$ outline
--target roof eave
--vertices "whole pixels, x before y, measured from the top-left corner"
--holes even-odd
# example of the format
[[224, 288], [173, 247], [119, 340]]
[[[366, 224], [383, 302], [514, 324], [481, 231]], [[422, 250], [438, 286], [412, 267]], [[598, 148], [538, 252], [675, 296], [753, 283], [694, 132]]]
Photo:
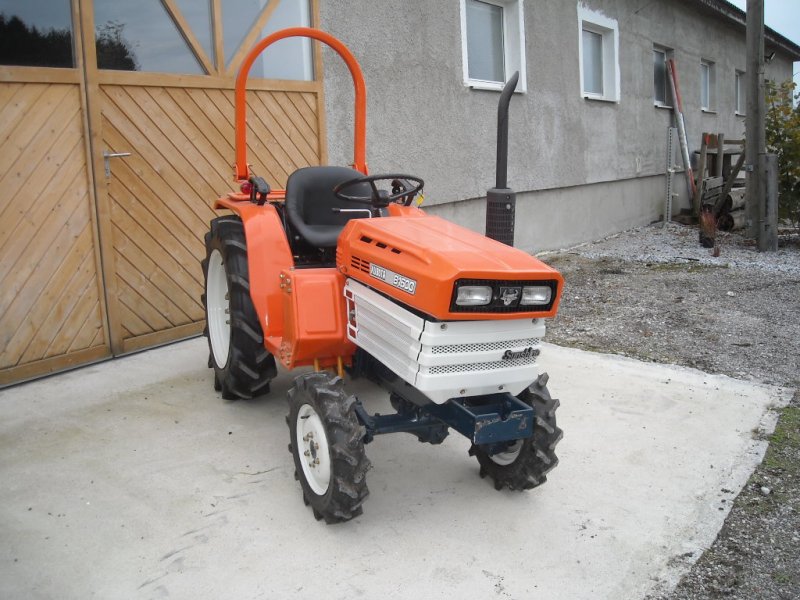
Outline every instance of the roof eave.
[[[746, 13], [726, 0], [694, 0], [695, 4], [700, 4], [712, 11], [724, 17], [730, 22], [741, 27], [746, 28]], [[794, 61], [800, 61], [800, 47], [792, 41], [770, 28], [765, 26], [765, 41], [788, 55]]]

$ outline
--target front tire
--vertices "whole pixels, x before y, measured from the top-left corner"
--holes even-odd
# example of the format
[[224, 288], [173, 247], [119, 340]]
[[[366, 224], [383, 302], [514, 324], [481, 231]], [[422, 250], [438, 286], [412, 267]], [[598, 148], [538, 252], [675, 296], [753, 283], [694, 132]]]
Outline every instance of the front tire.
[[515, 442], [504, 452], [489, 455], [485, 447], [473, 445], [470, 450], [470, 454], [475, 455], [480, 465], [480, 474], [482, 478], [489, 476], [493, 480], [496, 489], [500, 490], [506, 487], [511, 490], [529, 490], [546, 482], [546, 475], [559, 463], [554, 449], [563, 436], [562, 430], [557, 427], [555, 413], [560, 403], [558, 399], [552, 399], [546, 386], [548, 378], [546, 374], [542, 374], [535, 383], [521, 393], [518, 398], [535, 409], [535, 420], [533, 436], [529, 438]]
[[210, 232], [205, 235], [206, 257], [202, 262], [205, 284], [205, 292], [201, 298], [206, 314], [206, 327], [203, 334], [208, 337], [209, 349], [209, 367], [214, 368], [214, 386], [224, 399], [249, 399], [269, 392], [269, 381], [276, 376], [277, 370], [273, 356], [265, 349], [262, 329], [250, 296], [249, 275], [246, 244], [243, 225], [237, 216], [225, 216], [212, 220]]
[[358, 420], [355, 410], [355, 397], [346, 395], [342, 379], [323, 372], [314, 372], [299, 376], [288, 393], [289, 413], [286, 420], [290, 430], [291, 443], [289, 447], [295, 463], [295, 475], [301, 484], [304, 502], [311, 507], [316, 520], [324, 519], [328, 524], [346, 521], [362, 514], [362, 504], [369, 492], [364, 478], [371, 464], [365, 455], [363, 441], [365, 430]]

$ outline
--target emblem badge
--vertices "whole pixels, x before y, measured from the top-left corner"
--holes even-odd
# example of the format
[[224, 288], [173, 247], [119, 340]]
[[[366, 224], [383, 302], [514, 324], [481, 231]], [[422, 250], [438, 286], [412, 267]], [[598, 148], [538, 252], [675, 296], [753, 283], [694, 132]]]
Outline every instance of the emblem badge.
[[505, 360], [511, 360], [524, 358], [525, 359], [533, 358], [534, 359], [538, 357], [541, 351], [532, 347], [528, 347], [518, 351], [506, 350], [500, 359]]
[[500, 292], [499, 297], [502, 302], [504, 306], [510, 306], [518, 300], [520, 296], [521, 288], [517, 287], [500, 287]]

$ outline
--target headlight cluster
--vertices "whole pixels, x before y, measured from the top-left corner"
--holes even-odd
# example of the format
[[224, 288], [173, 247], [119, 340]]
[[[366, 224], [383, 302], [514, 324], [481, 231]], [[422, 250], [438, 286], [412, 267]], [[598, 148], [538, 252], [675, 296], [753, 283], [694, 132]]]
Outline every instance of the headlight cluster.
[[530, 281], [516, 281], [460, 280], [456, 283], [450, 309], [459, 312], [520, 312], [534, 310], [548, 310], [552, 305], [557, 285], [555, 281], [534, 282]]

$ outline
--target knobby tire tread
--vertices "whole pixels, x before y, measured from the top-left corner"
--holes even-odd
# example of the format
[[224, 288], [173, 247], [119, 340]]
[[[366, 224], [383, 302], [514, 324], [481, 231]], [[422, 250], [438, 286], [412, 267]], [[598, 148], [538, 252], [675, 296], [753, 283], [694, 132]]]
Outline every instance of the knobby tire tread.
[[[209, 367], [214, 369], [214, 387], [226, 399], [249, 399], [269, 392], [269, 382], [278, 374], [274, 358], [263, 346], [264, 338], [261, 326], [250, 296], [249, 273], [247, 258], [247, 248], [243, 224], [237, 216], [224, 216], [212, 220], [210, 231], [205, 234], [206, 258], [201, 262], [205, 281], [208, 275], [208, 262], [213, 250], [218, 250], [221, 254], [228, 283], [231, 335], [227, 365], [216, 365], [214, 358], [207, 324], [203, 333], [209, 340]], [[207, 311], [206, 293], [202, 293], [201, 300]]]
[[554, 450], [563, 436], [562, 430], [557, 426], [555, 413], [560, 404], [560, 400], [551, 398], [547, 387], [545, 374], [519, 395], [519, 399], [533, 407], [536, 415], [533, 436], [525, 440], [520, 453], [514, 461], [507, 465], [501, 465], [493, 461], [484, 448], [473, 445], [470, 452], [476, 456], [480, 465], [480, 477], [489, 476], [493, 481], [496, 489], [529, 490], [546, 482], [546, 475], [556, 467], [559, 462]]
[[[305, 505], [310, 505], [315, 518], [324, 520], [329, 524], [347, 521], [362, 514], [362, 505], [369, 493], [366, 483], [366, 473], [372, 466], [365, 454], [363, 439], [366, 431], [359, 421], [355, 411], [355, 398], [345, 393], [342, 379], [324, 372], [311, 372], [295, 378], [295, 386], [288, 391], [289, 413], [286, 420], [290, 430], [291, 442], [289, 449], [295, 462], [295, 478], [300, 481]], [[325, 495], [317, 495], [307, 483], [301, 464], [300, 446], [296, 437], [296, 422], [300, 409], [305, 404], [309, 404], [317, 412], [325, 427], [331, 461], [331, 480]]]

